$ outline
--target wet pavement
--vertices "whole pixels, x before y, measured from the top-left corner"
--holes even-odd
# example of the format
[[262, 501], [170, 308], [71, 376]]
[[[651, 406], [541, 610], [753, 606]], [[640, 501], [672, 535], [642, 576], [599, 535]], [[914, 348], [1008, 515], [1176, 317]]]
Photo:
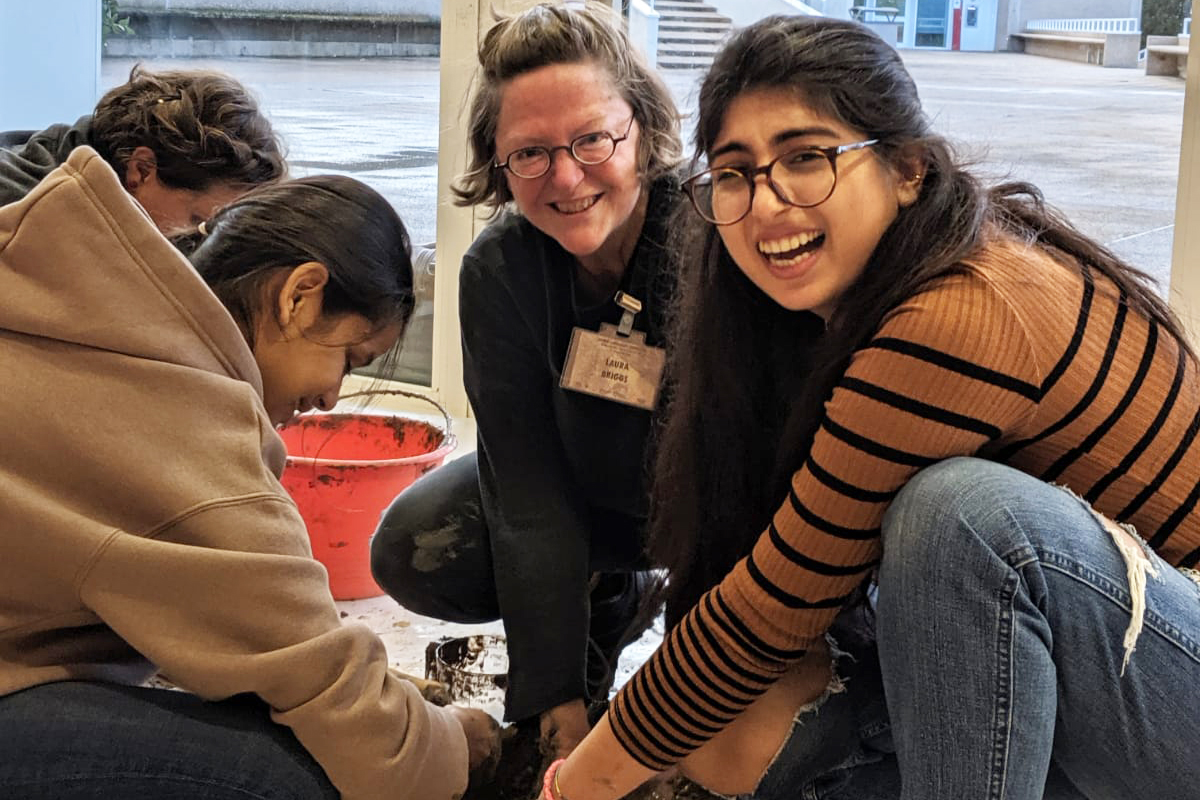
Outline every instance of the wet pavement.
[[[917, 83], [936, 130], [966, 144], [964, 152], [977, 157], [990, 175], [1032, 181], [1082, 229], [1162, 280], [1169, 272], [1184, 92], [1183, 79], [1013, 53], [974, 53], [907, 50], [902, 53]], [[287, 143], [296, 173], [328, 171], [352, 174], [371, 183], [392, 200], [410, 228], [415, 242], [434, 241], [439, 100], [437, 59], [176, 59], [145, 63], [154, 68], [210, 67], [233, 73], [255, 91]], [[663, 74], [685, 113], [693, 111], [700, 72], [666, 70]], [[104, 59], [102, 69], [104, 86], [120, 82], [133, 62], [125, 59]]]

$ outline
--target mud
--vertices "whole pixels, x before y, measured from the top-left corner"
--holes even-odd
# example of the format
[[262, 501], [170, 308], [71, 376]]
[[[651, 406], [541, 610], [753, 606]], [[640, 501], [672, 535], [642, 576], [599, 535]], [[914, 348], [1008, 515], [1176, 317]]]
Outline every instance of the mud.
[[[507, 658], [501, 636], [469, 636], [431, 642], [426, 649], [426, 677], [449, 688], [448, 696], [453, 702], [470, 707], [484, 708], [500, 719], [503, 711], [503, 692], [507, 682]], [[551, 760], [547, 743], [540, 740], [538, 720], [534, 719], [510, 725], [501, 730], [499, 757], [484, 770], [472, 775], [470, 785], [462, 800], [539, 800], [542, 778]], [[628, 796], [628, 800], [720, 800], [717, 796], [683, 778], [678, 777], [643, 786]], [[598, 703], [590, 710], [589, 718], [593, 724], [603, 712], [607, 703]]]
[[[472, 782], [462, 800], [540, 800], [542, 779], [551, 759], [543, 753], [544, 747], [539, 741], [537, 720], [505, 727], [501, 733], [501, 754], [494, 771], [486, 775], [472, 776]], [[627, 800], [722, 800], [717, 796], [683, 778], [677, 777], [657, 785], [646, 785], [627, 796]]]

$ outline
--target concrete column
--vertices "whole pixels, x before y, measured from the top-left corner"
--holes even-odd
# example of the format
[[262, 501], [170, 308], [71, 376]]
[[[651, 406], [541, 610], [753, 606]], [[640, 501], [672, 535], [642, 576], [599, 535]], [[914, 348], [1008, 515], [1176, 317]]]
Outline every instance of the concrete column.
[[1200, 348], [1200, 49], [1194, 43], [1198, 37], [1191, 36], [1189, 45], [1176, 208], [1172, 265], [1170, 281], [1170, 302], [1187, 329], [1194, 347]]
[[468, 416], [469, 405], [463, 385], [458, 303], [458, 275], [462, 257], [485, 223], [473, 210], [453, 205], [450, 182], [465, 170], [467, 162], [468, 103], [472, 79], [477, 65], [477, 50], [484, 34], [493, 24], [491, 8], [509, 14], [534, 5], [537, 0], [442, 0], [440, 118], [438, 178], [437, 261], [434, 295], [437, 299], [434, 313], [433, 360], [434, 389], [454, 416]]

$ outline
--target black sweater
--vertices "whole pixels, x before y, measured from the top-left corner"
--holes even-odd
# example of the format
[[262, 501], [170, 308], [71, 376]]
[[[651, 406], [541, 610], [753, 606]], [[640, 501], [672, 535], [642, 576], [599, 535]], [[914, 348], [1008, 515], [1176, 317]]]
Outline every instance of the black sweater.
[[[490, 533], [498, 600], [507, 636], [510, 666], [505, 717], [520, 720], [584, 695], [588, 620], [588, 580], [593, 569], [632, 568], [641, 564], [649, 493], [645, 452], [651, 428], [651, 412], [559, 387], [561, 371], [574, 327], [596, 330], [602, 322], [618, 323], [622, 312], [611, 299], [589, 300], [576, 283], [577, 259], [522, 217], [508, 212], [488, 227], [473, 244], [464, 258], [459, 287], [465, 385], [478, 423], [478, 455], [483, 509]], [[621, 286], [644, 303], [633, 327], [646, 332], [649, 345], [663, 345], [666, 303], [675, 288], [666, 246], [667, 222], [680, 197], [677, 179], [669, 175], [651, 186], [647, 217]]]
[[82, 145], [91, 145], [90, 137], [91, 115], [82, 117], [72, 126], [58, 124], [36, 133], [23, 145], [10, 149], [0, 148], [0, 205], [4, 205], [21, 199], [47, 175], [65, 161], [72, 150]]

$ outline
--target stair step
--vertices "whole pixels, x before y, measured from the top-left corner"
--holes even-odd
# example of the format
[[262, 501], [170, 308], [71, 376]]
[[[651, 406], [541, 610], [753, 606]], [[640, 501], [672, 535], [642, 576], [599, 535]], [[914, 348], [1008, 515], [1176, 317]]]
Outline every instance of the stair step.
[[659, 24], [658, 31], [679, 32], [684, 32], [725, 31], [731, 29], [732, 25], [728, 23], [714, 23], [670, 24]]
[[713, 31], [669, 32], [666, 33], [660, 32], [658, 39], [659, 43], [668, 42], [687, 42], [710, 43], [721, 42], [728, 36], [728, 30]]
[[661, 18], [671, 18], [681, 16], [697, 16], [724, 17], [716, 8], [709, 6], [695, 5], [697, 6], [686, 7], [675, 9], [664, 9], [659, 7], [655, 7]]
[[657, 53], [657, 66], [666, 69], [680, 69], [703, 70], [709, 68], [715, 55], [723, 44], [733, 27], [731, 20], [720, 14], [716, 8], [699, 0], [656, 0], [654, 7], [659, 14]]
[[692, 41], [682, 40], [666, 40], [660, 39], [658, 43], [658, 52], [675, 51], [714, 52], [720, 49], [724, 42], [723, 40]]
[[707, 70], [711, 65], [712, 61], [711, 57], [704, 58], [669, 56], [659, 57], [657, 61], [657, 67], [663, 69]]
[[654, 5], [654, 10], [661, 14], [668, 13], [684, 12], [691, 13], [700, 10], [716, 13], [717, 11], [716, 7], [699, 2], [686, 2], [682, 0], [660, 0]]
[[675, 26], [692, 24], [711, 25], [719, 25], [732, 26], [732, 22], [727, 18], [716, 15], [703, 16], [697, 15], [686, 16], [682, 15], [675, 15], [670, 17], [664, 16], [660, 17], [659, 23], [659, 27], [665, 26]]
[[720, 48], [714, 48], [710, 50], [683, 48], [677, 49], [660, 49], [658, 53], [659, 64], [665, 58], [689, 58], [711, 62]]

